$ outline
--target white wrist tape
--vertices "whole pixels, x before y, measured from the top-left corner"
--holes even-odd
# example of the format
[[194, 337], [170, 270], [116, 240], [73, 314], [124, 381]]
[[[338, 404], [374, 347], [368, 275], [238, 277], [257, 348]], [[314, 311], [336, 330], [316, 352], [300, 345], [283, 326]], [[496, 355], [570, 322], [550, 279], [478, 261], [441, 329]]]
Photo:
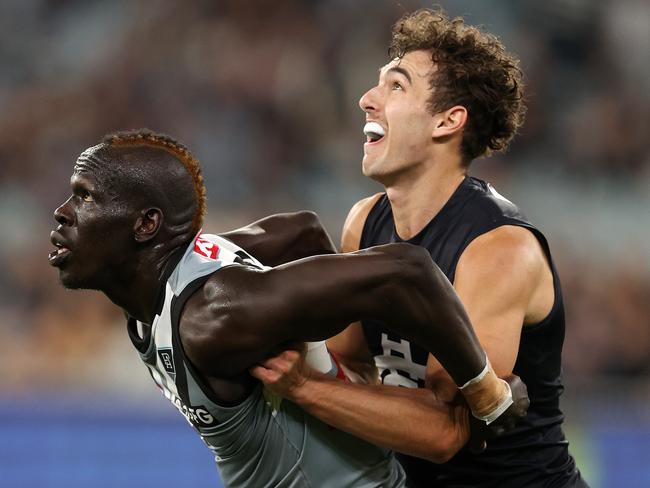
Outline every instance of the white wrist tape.
[[477, 375], [473, 378], [469, 380], [459, 388], [462, 391], [467, 388], [473, 385], [478, 383], [488, 374], [490, 367], [489, 360], [486, 354], [485, 368]]
[[[486, 415], [480, 416], [472, 412], [472, 415], [476, 418], [483, 421], [488, 425], [494, 421], [513, 404], [512, 392], [510, 386], [507, 382], [504, 382], [507, 388], [507, 392], [492, 411]], [[485, 378], [491, 369], [491, 366], [488, 358], [486, 354], [486, 363], [484, 369], [476, 376], [468, 381], [458, 389], [462, 392], [470, 387], [479, 383]]]
[[507, 394], [495, 408], [491, 412], [484, 416], [478, 416], [473, 413], [474, 417], [485, 422], [487, 426], [494, 421], [512, 405], [513, 403], [512, 391], [509, 384], [505, 383], [507, 387]]

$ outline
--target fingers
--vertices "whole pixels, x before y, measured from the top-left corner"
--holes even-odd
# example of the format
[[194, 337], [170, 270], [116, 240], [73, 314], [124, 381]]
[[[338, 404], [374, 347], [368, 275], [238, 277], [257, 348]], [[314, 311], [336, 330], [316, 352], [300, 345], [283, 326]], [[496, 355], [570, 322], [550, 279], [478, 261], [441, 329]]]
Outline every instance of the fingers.
[[529, 404], [530, 404], [526, 386], [518, 376], [512, 375], [503, 378], [510, 387], [512, 394], [513, 404], [494, 421], [488, 425], [474, 418], [470, 418], [471, 434], [471, 438], [468, 444], [469, 449], [475, 453], [479, 453], [487, 447], [487, 441], [502, 436], [516, 428], [517, 423], [526, 416]]
[[514, 409], [514, 413], [520, 417], [524, 417], [525, 416], [530, 405], [530, 401], [528, 395], [527, 388], [524, 382], [516, 375], [510, 375], [504, 378], [503, 378], [510, 386], [512, 393]]
[[504, 378], [503, 378], [510, 386], [514, 399], [528, 398], [527, 388], [525, 384], [518, 376], [514, 375], [510, 375]]
[[249, 372], [252, 376], [260, 381], [265, 384], [271, 384], [277, 382], [281, 376], [277, 372], [267, 368], [263, 366], [258, 366], [250, 367]]
[[267, 359], [256, 365], [249, 368], [249, 372], [252, 376], [260, 381], [266, 386], [274, 390], [286, 392], [291, 388], [305, 381], [304, 375], [301, 371], [302, 357], [301, 352], [297, 350], [286, 350], [275, 356]]
[[523, 417], [526, 415], [530, 405], [530, 401], [527, 395], [525, 397], [517, 399], [514, 403], [521, 417]]
[[267, 359], [258, 364], [268, 369], [286, 373], [301, 359], [301, 353], [295, 350], [286, 350], [275, 356]]

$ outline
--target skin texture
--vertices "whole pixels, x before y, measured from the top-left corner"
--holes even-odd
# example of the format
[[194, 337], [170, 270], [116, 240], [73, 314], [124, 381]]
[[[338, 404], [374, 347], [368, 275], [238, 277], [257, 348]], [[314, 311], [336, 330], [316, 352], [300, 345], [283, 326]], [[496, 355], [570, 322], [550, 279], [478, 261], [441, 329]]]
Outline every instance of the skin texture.
[[[421, 249], [408, 245], [396, 244], [377, 247], [348, 255], [318, 256], [288, 263], [266, 271], [261, 271], [241, 266], [232, 266], [215, 273], [206, 283], [202, 290], [189, 298], [181, 319], [181, 336], [186, 353], [207, 379], [216, 378], [221, 386], [224, 381], [246, 372], [250, 366], [293, 341], [311, 341], [324, 339], [344, 329], [349, 322], [364, 317], [381, 317], [397, 331], [429, 345], [440, 359], [448, 365], [459, 382], [469, 380], [483, 366], [482, 350], [477, 347], [470, 324], [445, 277]], [[449, 342], [446, 329], [436, 323], [449, 323], [463, 338], [458, 337]], [[226, 390], [215, 392], [226, 401], [235, 402], [242, 399], [229, 396]], [[472, 367], [457, 360], [452, 351], [473, 361]], [[408, 316], [413, 324], [404, 329], [401, 319]], [[427, 295], [438, 296], [433, 300], [424, 300]]]
[[[180, 318], [180, 336], [186, 354], [223, 404], [235, 404], [247, 396], [254, 383], [246, 370], [295, 341], [321, 340], [342, 331], [349, 323], [366, 316], [387, 322], [397, 333], [427, 346], [441, 361], [459, 385], [480, 373], [486, 357], [453, 288], [424, 250], [407, 244], [392, 244], [345, 255], [323, 255], [293, 261], [262, 271], [243, 265], [230, 266], [214, 273], [189, 299]], [[98, 289], [128, 314], [146, 324], [154, 318], [154, 303], [163, 273], [192, 239], [189, 226], [194, 205], [186, 200], [168, 198], [175, 190], [164, 185], [189, 188], [190, 177], [171, 161], [166, 153], [146, 147], [142, 158], [136, 149], [96, 146], [80, 156], [71, 180], [72, 196], [54, 212], [59, 225], [50, 237], [54, 244], [70, 250], [51, 261], [59, 269], [61, 280], [66, 287]], [[227, 235], [254, 251], [256, 246], [267, 247], [267, 255], [260, 250], [260, 257], [277, 262], [333, 249], [321, 231], [314, 239], [314, 221], [285, 224], [293, 218], [285, 216], [282, 224], [268, 220]], [[259, 235], [274, 228], [274, 244], [262, 245]], [[159, 179], [160, 170], [175, 176]]]
[[363, 174], [376, 180], [405, 171], [421, 162], [429, 156], [430, 135], [435, 127], [435, 121], [427, 111], [425, 94], [427, 90], [426, 83], [419, 83], [429, 77], [429, 67], [421, 63], [416, 64], [412, 57], [407, 58], [394, 60], [380, 70], [380, 83], [363, 95], [360, 104], [372, 104], [382, 100], [387, 100], [384, 111], [367, 114], [366, 122], [376, 122], [384, 128], [386, 134], [380, 141], [374, 142], [367, 141], [364, 145], [364, 155], [362, 164]]
[[[386, 387], [377, 384], [374, 362], [364, 338], [360, 323], [356, 322], [328, 342], [328, 347], [347, 366], [363, 376], [370, 385], [342, 385], [306, 370], [297, 355], [266, 360], [253, 373], [275, 392], [297, 403], [314, 415], [336, 427], [402, 452], [441, 463], [448, 459], [470, 438], [465, 417], [457, 412], [461, 401], [456, 385], [438, 361], [431, 355], [427, 363], [425, 389], [402, 389], [399, 399], [380, 394]], [[368, 121], [378, 122], [387, 134], [377, 142], [365, 142], [362, 172], [382, 184], [391, 203], [397, 233], [404, 241], [415, 236], [434, 218], [466, 176], [467, 169], [462, 160], [460, 150], [463, 132], [468, 115], [464, 107], [456, 106], [434, 115], [429, 112], [426, 102], [432, 93], [426, 74], [435, 69], [428, 51], [413, 51], [381, 68], [378, 83], [362, 96], [359, 103]], [[538, 241], [527, 229], [505, 225], [479, 237], [466, 248], [458, 263], [454, 285], [497, 375], [504, 377], [511, 374], [517, 354], [522, 326], [538, 322], [550, 312], [554, 302], [553, 280], [549, 265]], [[356, 203], [343, 226], [342, 252], [357, 252], [364, 223], [379, 194]], [[480, 447], [485, 436], [500, 433], [504, 426], [497, 422], [488, 434], [483, 426], [475, 424], [473, 446]], [[521, 408], [528, 400], [521, 399], [512, 408]], [[440, 443], [440, 437], [451, 440]]]
[[318, 217], [314, 212], [305, 211], [290, 213], [278, 214], [264, 218], [239, 229], [221, 234], [221, 236], [230, 240], [247, 251], [268, 266], [275, 266], [309, 256], [323, 254], [335, 254], [337, 250], [330, 237], [322, 226]]
[[164, 151], [146, 146], [137, 150], [130, 147], [111, 147], [101, 144], [84, 151], [76, 161], [71, 179], [71, 196], [54, 211], [54, 218], [59, 224], [50, 237], [53, 244], [69, 249], [57, 264], [61, 283], [68, 288], [84, 288], [100, 290], [112, 301], [134, 317], [149, 324], [153, 318], [153, 308], [159, 277], [180, 245], [188, 242], [194, 236], [190, 224], [196, 204], [193, 198], [187, 198], [194, 193], [191, 177], [177, 160]]
[[367, 91], [359, 101], [360, 108], [366, 113], [366, 121], [378, 122], [385, 130], [385, 136], [378, 141], [364, 143], [363, 174], [383, 184], [392, 204], [398, 234], [406, 240], [414, 236], [441, 208], [464, 178], [466, 171], [460, 155], [462, 132], [467, 119], [467, 110], [461, 106], [454, 106], [442, 112], [432, 115], [428, 107], [430, 92], [428, 73], [435, 69], [427, 51], [414, 51], [399, 59], [393, 60], [381, 69], [378, 84]]

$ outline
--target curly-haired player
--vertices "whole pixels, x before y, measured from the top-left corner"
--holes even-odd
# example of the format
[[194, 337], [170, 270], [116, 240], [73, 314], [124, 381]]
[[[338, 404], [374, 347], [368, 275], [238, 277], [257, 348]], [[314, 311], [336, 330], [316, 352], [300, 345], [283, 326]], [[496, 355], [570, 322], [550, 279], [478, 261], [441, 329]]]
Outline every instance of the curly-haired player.
[[[184, 146], [169, 137], [146, 131], [117, 133], [82, 153], [75, 164], [71, 182], [72, 196], [53, 213], [59, 225], [50, 238], [57, 249], [50, 254], [50, 263], [58, 269], [63, 286], [98, 289], [127, 313], [129, 335], [156, 384], [196, 429], [214, 454], [224, 483], [230, 487], [403, 487], [406, 476], [391, 452], [326, 425], [294, 405], [268, 393], [248, 373], [249, 367], [297, 341], [319, 341], [341, 331], [350, 321], [366, 317], [384, 321], [397, 332], [413, 338], [437, 356], [460, 385], [473, 385], [463, 391], [476, 416], [504, 427], [525, 414], [527, 399], [524, 386], [515, 377], [500, 381], [489, 368], [485, 354], [451, 285], [422, 249], [404, 244], [394, 244], [337, 256], [330, 240], [312, 213], [272, 216], [242, 229], [220, 236], [200, 232], [205, 205], [205, 192], [198, 162]], [[337, 370], [322, 343], [310, 345], [309, 361], [326, 373]], [[453, 448], [458, 435], [441, 431], [441, 439]], [[266, 267], [236, 244], [241, 245], [273, 267]], [[467, 421], [459, 435], [469, 435]], [[439, 424], [443, 430], [446, 418], [443, 411]]]
[[[284, 356], [267, 361], [253, 373], [275, 390], [332, 425], [399, 452], [412, 487], [561, 487], [584, 486], [562, 431], [563, 414], [559, 408], [561, 356], [565, 328], [562, 295], [546, 239], [512, 204], [489, 184], [468, 175], [468, 167], [475, 158], [506, 149], [524, 119], [523, 82], [519, 64], [496, 37], [439, 12], [424, 9], [405, 16], [395, 24], [390, 49], [391, 61], [380, 70], [379, 82], [359, 99], [366, 116], [363, 173], [385, 186], [385, 192], [359, 201], [351, 210], [343, 230], [342, 248], [345, 253], [381, 244], [406, 242], [424, 247], [453, 284], [498, 375], [518, 374], [528, 386], [531, 403], [528, 416], [515, 430], [488, 443], [487, 450], [479, 454], [466, 448], [454, 456], [433, 457], [427, 448], [441, 435], [436, 420], [424, 405], [427, 398], [455, 405], [458, 393], [453, 381], [440, 365], [418, 342], [392, 332], [386, 323], [369, 318], [351, 325], [327, 344], [343, 364], [364, 374], [373, 385], [338, 384], [316, 374], [305, 378], [297, 358]], [[407, 387], [399, 400], [381, 396], [385, 384]]]

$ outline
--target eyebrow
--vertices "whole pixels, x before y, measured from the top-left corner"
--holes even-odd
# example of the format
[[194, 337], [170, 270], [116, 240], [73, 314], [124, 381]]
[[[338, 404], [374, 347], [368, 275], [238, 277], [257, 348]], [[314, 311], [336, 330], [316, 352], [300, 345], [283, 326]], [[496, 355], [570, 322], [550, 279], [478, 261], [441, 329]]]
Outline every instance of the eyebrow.
[[73, 191], [83, 189], [81, 190], [94, 191], [95, 187], [92, 183], [85, 178], [77, 176], [77, 177], [71, 179], [70, 184]]
[[407, 79], [410, 84], [412, 84], [412, 80], [409, 72], [405, 69], [399, 66], [394, 66], [385, 71], [387, 72], [385, 73], [394, 72], [401, 74]]

